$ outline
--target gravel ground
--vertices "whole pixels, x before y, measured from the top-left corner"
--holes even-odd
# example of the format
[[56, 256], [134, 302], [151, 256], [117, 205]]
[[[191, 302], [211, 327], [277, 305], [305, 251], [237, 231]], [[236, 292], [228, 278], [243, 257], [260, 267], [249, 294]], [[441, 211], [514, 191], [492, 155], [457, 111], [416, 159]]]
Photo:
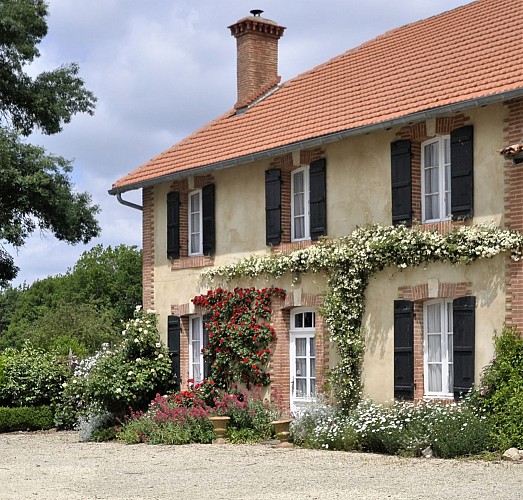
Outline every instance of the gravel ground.
[[197, 445], [175, 446], [129, 445], [114, 443], [81, 443], [74, 432], [0, 433], [0, 499], [42, 498], [47, 499], [228, 499], [337, 499], [341, 498], [376, 499], [392, 498], [399, 499], [514, 499], [523, 498], [523, 463], [491, 462], [465, 460], [409, 459], [379, 455], [299, 449], [279, 449], [264, 445]]

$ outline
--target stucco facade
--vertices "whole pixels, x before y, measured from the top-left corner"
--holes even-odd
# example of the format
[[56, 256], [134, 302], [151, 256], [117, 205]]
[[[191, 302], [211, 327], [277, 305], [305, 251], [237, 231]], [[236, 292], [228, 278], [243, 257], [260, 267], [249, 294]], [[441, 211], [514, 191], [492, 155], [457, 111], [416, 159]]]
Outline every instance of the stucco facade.
[[[195, 374], [201, 378], [205, 363], [196, 359], [205, 340], [205, 312], [190, 301], [207, 290], [199, 280], [202, 271], [254, 255], [286, 254], [315, 244], [320, 237], [334, 238], [348, 235], [357, 227], [369, 224], [400, 225], [443, 234], [463, 226], [485, 222], [516, 231], [523, 231], [523, 162], [498, 152], [504, 149], [523, 150], [523, 82], [519, 62], [523, 54], [517, 25], [523, 13], [517, 0], [486, 0], [478, 0], [462, 7], [389, 32], [279, 86], [277, 72], [277, 42], [286, 29], [254, 12], [229, 28], [238, 43], [238, 99], [233, 109], [116, 182], [110, 192], [119, 195], [133, 189], [143, 189], [144, 306], [158, 311], [160, 332], [166, 343], [175, 338], [173, 352], [182, 389]], [[523, 265], [502, 254], [466, 265], [435, 263], [415, 268], [385, 268], [372, 277], [365, 293], [363, 382], [365, 395], [382, 402], [399, 397], [416, 400], [423, 398], [452, 399], [469, 390], [493, 355], [493, 335], [505, 325], [523, 329]], [[272, 301], [272, 323], [279, 339], [271, 348], [271, 388], [286, 407], [328, 390], [328, 374], [339, 358], [320, 313], [328, 282], [322, 274], [309, 274], [294, 282], [290, 275], [274, 280], [244, 278], [223, 286], [275, 286], [286, 290], [287, 297]], [[308, 396], [297, 396], [297, 386], [306, 382]], [[479, 19], [472, 31], [467, 24]]]
[[[434, 264], [418, 269], [385, 269], [373, 278], [367, 290], [364, 324], [366, 347], [364, 363], [364, 387], [366, 395], [380, 401], [391, 401], [394, 396], [393, 301], [402, 296], [402, 288], [413, 286], [468, 283], [468, 292], [477, 297], [476, 328], [475, 379], [479, 380], [481, 369], [491, 359], [493, 352], [492, 334], [501, 329], [505, 319], [506, 305], [504, 272], [506, 261], [505, 256], [464, 266]], [[436, 133], [437, 117], [405, 127], [397, 127], [371, 134], [354, 137], [327, 145], [320, 152], [327, 162], [327, 215], [328, 237], [348, 235], [355, 227], [371, 223], [390, 225], [391, 218], [390, 144], [410, 130], [419, 130], [421, 125], [425, 135], [417, 139], [419, 143]], [[211, 264], [219, 267], [254, 254], [264, 255], [275, 251], [265, 243], [265, 206], [264, 175], [273, 160], [266, 160], [212, 172], [211, 179], [215, 187], [216, 247]], [[182, 268], [167, 256], [167, 206], [165, 200], [173, 185], [167, 183], [154, 186], [151, 213], [144, 213], [144, 219], [152, 217], [155, 230], [150, 240], [154, 248], [153, 281], [149, 302], [159, 314], [163, 340], [167, 340], [167, 316], [174, 314], [190, 316], [198, 312], [191, 303], [191, 298], [207, 291], [199, 282], [200, 273], [207, 267], [200, 257], [186, 257]], [[507, 117], [507, 107], [501, 103], [471, 110], [460, 117], [461, 122], [474, 126], [474, 218], [465, 223], [492, 222], [503, 225], [505, 204], [504, 159], [497, 153], [504, 141], [503, 124]], [[303, 276], [299, 284], [292, 284], [290, 277], [268, 283], [262, 280], [235, 282], [228, 286], [260, 286], [275, 285], [300, 296], [317, 297], [319, 302], [326, 289], [325, 276]], [[323, 381], [338, 358], [325, 330], [321, 340], [327, 362], [320, 363]], [[274, 384], [279, 386], [279, 393], [288, 396], [288, 381], [273, 367]], [[302, 166], [300, 151], [288, 154], [291, 170]], [[283, 335], [280, 356], [289, 359], [288, 339]], [[284, 247], [287, 252], [304, 245], [290, 242]], [[198, 186], [198, 178], [188, 178], [188, 186]], [[186, 366], [183, 370], [182, 380], [186, 380], [189, 374]], [[187, 348], [188, 339], [182, 337], [182, 350]], [[424, 299], [441, 297], [433, 291]]]

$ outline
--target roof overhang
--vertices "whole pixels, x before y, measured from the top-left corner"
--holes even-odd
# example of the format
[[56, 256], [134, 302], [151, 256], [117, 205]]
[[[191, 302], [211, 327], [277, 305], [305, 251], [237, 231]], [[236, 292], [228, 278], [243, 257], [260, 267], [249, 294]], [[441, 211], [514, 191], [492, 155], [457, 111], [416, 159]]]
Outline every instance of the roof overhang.
[[167, 182], [172, 182], [191, 175], [197, 175], [228, 168], [274, 157], [298, 150], [309, 149], [352, 137], [381, 130], [386, 130], [399, 125], [409, 125], [427, 119], [450, 113], [454, 113], [505, 101], [523, 96], [523, 88], [517, 89], [442, 106], [398, 117], [393, 119], [323, 135], [308, 139], [230, 159], [175, 172], [144, 181], [137, 182], [114, 188], [108, 191], [111, 196], [134, 190], [140, 189]]

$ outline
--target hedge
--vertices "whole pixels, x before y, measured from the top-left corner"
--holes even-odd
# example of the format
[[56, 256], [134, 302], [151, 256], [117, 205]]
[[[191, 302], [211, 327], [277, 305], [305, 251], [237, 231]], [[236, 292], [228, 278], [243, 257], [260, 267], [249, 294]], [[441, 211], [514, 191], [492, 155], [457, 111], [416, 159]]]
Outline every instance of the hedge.
[[13, 407], [15, 408], [0, 407], [0, 432], [6, 432], [22, 430], [44, 430], [54, 427], [54, 422], [53, 413], [50, 406], [41, 406], [37, 407]]

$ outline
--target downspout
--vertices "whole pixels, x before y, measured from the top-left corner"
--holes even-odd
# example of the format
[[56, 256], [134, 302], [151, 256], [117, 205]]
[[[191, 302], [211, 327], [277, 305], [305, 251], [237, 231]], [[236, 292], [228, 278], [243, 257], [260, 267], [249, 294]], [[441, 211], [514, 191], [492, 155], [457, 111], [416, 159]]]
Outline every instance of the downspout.
[[133, 203], [123, 199], [122, 196], [122, 195], [119, 191], [116, 195], [118, 202], [125, 206], [136, 209], [142, 211], [143, 211], [143, 206]]

